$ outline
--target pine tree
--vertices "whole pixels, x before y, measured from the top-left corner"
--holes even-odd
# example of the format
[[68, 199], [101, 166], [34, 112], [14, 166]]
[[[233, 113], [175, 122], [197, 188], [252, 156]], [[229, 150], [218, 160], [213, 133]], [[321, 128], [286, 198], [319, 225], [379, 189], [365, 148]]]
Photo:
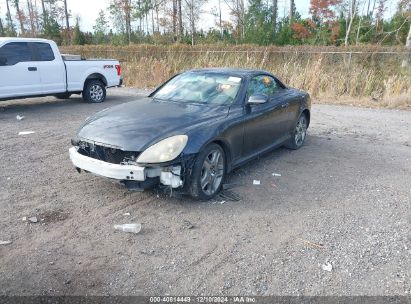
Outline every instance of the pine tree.
[[77, 19], [76, 22], [76, 24], [74, 28], [73, 45], [84, 45], [86, 41], [85, 42], [85, 37], [83, 32], [81, 30], [79, 24], [79, 19]]

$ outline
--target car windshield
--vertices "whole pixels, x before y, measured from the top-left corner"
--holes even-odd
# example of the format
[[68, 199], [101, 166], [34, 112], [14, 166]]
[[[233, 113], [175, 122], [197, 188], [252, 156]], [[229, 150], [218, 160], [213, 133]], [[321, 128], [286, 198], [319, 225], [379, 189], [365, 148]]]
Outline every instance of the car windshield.
[[184, 103], [193, 103], [219, 105], [230, 105], [236, 97], [239, 90], [242, 78], [228, 74], [191, 72], [187, 72], [177, 76], [171, 80], [155, 93], [153, 97], [158, 99]]

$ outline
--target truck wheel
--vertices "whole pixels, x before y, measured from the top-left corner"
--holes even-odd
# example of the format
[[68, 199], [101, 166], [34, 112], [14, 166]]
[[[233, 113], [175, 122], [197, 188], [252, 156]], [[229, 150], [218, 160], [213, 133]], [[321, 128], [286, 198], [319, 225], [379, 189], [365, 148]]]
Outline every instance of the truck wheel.
[[84, 90], [82, 94], [85, 101], [93, 103], [99, 103], [104, 101], [106, 96], [106, 89], [104, 83], [99, 80], [91, 80], [86, 83]]
[[69, 97], [73, 94], [69, 93], [59, 93], [61, 94], [57, 94], [54, 96], [58, 99], [66, 99], [71, 98]]

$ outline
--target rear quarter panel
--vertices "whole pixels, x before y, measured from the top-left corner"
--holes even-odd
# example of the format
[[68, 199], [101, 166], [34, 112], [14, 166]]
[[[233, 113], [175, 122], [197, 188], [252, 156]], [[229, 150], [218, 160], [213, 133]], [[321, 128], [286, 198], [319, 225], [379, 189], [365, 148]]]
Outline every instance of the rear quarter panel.
[[107, 82], [107, 87], [119, 85], [120, 81], [120, 77], [117, 73], [115, 66], [119, 64], [119, 62], [114, 60], [101, 61], [93, 60], [79, 60], [77, 61], [65, 61], [66, 66], [67, 70], [67, 77], [68, 91], [82, 91], [86, 80], [89, 76], [96, 73], [103, 75]]

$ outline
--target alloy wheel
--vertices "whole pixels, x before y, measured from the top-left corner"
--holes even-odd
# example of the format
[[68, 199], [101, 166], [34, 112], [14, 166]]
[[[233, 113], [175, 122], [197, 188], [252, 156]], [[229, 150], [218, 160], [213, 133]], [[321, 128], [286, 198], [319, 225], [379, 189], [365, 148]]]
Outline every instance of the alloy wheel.
[[90, 88], [90, 96], [92, 100], [92, 101], [97, 102], [101, 101], [103, 99], [104, 93], [102, 87], [98, 85], [92, 85]]
[[224, 159], [222, 153], [218, 150], [215, 149], [210, 151], [205, 159], [201, 170], [200, 183], [202, 189], [205, 194], [210, 196], [215, 194], [221, 185], [224, 174]]
[[307, 128], [307, 120], [305, 116], [306, 115], [301, 115], [301, 116], [299, 119], [295, 129], [295, 143], [297, 146], [301, 146], [305, 140]]

